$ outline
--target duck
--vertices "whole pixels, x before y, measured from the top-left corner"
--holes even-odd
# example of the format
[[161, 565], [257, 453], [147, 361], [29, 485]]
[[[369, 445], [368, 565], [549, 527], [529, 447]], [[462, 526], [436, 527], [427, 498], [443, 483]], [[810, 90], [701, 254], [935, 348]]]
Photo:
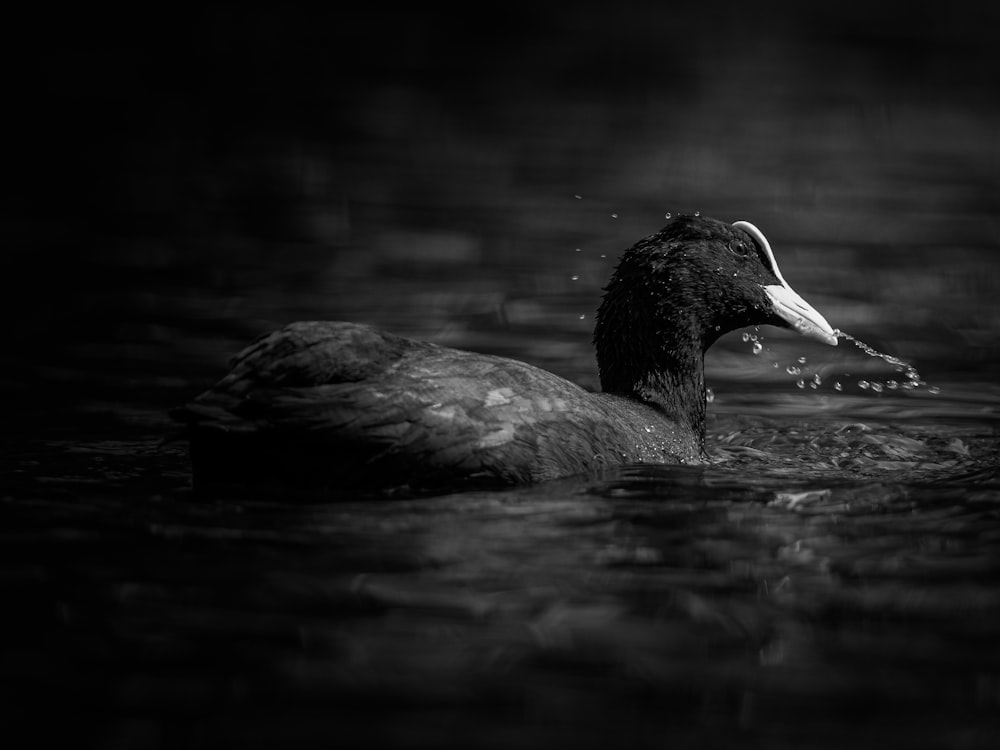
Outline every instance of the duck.
[[359, 323], [335, 321], [297, 321], [259, 338], [235, 356], [227, 375], [172, 415], [183, 424], [189, 442], [195, 486], [250, 485], [319, 489], [436, 490], [474, 486], [509, 486], [589, 474], [628, 464], [704, 464], [707, 460], [705, 441], [706, 401], [704, 355], [719, 336], [741, 327], [769, 325], [793, 329], [804, 336], [835, 347], [838, 337], [828, 322], [785, 281], [765, 234], [748, 221], [726, 222], [697, 214], [674, 216], [662, 229], [636, 242], [620, 256], [597, 310], [593, 340], [601, 389], [598, 393], [523, 361], [415, 340]]

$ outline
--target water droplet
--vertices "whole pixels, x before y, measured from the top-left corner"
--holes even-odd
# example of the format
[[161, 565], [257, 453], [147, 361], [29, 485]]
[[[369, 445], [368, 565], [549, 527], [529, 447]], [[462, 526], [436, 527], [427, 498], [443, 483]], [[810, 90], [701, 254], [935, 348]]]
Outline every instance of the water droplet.
[[578, 194], [574, 194], [573, 198], [574, 197], [577, 200], [581, 200], [582, 198], [582, 196]]
[[796, 382], [796, 386], [801, 389], [805, 389], [805, 381], [802, 379], [798, 379]]
[[700, 217], [701, 214], [700, 211], [695, 211], [694, 214], [695, 217]]
[[799, 364], [806, 364], [807, 360], [807, 358], [803, 356], [798, 358], [798, 360], [797, 360]]
[[742, 337], [742, 341], [745, 343], [749, 341], [750, 339], [750, 333], [748, 332], [743, 332]]
[[859, 380], [858, 385], [861, 389], [866, 390], [870, 387], [870, 383], [866, 380]]
[[883, 393], [883, 386], [881, 383], [873, 382], [871, 384], [871, 388], [874, 392], [879, 393]]
[[928, 388], [928, 392], [932, 394], [939, 394], [941, 390], [940, 387], [936, 386], [929, 386]]
[[787, 365], [786, 368], [786, 372], [791, 375], [797, 375], [801, 373], [801, 369], [793, 365]]
[[779, 366], [778, 362], [775, 362], [771, 364], [774, 369], [778, 369], [779, 367]]
[[818, 373], [814, 373], [812, 380], [813, 383], [817, 386], [822, 384], [822, 380], [820, 375]]
[[619, 218], [619, 214], [617, 213], [612, 213], [611, 216], [612, 219], [617, 219]]
[[715, 397], [712, 388], [705, 388], [706, 399], [706, 403], [712, 403]]
[[[763, 345], [758, 341], [754, 341], [752, 348], [752, 353], [758, 356], [763, 349]], [[774, 364], [777, 366], [777, 363]]]
[[665, 216], [665, 220], [666, 218], [668, 220], [672, 218], [672, 213], [670, 212], [666, 212]]
[[815, 390], [818, 389], [819, 384], [814, 381], [813, 381], [809, 383], [811, 389]]
[[575, 248], [575, 252], [579, 253], [581, 252], [581, 248]]
[[580, 279], [579, 275], [572, 275], [571, 278], [572, 281], [576, 281]]
[[602, 253], [599, 257], [603, 259], [607, 257], [606, 254]]
[[[895, 389], [912, 390], [917, 387], [927, 385], [926, 381], [922, 380], [916, 368], [898, 358], [879, 351], [862, 341], [850, 335], [838, 330], [836, 334], [839, 338], [843, 338], [854, 343], [857, 347], [870, 356], [880, 358], [893, 367], [895, 371], [905, 373], [906, 381], [898, 382], [894, 380], [886, 381], [884, 387]], [[860, 381], [865, 383], [862, 388], [871, 387], [879, 392], [884, 388], [882, 384], [867, 383], [867, 381]]]
[[585, 314], [581, 314], [579, 317], [579, 320], [584, 320], [586, 319], [586, 315]]
[[837, 381], [834, 384], [834, 390], [838, 391], [839, 392], [843, 390], [843, 386], [842, 386], [841, 382]]

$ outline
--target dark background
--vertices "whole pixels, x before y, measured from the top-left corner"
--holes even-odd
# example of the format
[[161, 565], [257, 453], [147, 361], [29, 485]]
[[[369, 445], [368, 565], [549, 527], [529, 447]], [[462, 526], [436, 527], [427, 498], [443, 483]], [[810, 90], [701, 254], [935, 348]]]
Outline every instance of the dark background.
[[[996, 375], [997, 211], [999, 203], [996, 10], [984, 3], [840, 3], [805, 9], [794, 3], [751, 5], [732, 3], [608, 5], [555, 3], [479, 8], [260, 10], [23, 12], [9, 23], [7, 181], [12, 193], [4, 207], [4, 301], [9, 325], [7, 382], [37, 408], [124, 377], [159, 407], [181, 397], [187, 379], [208, 377], [245, 338], [296, 317], [351, 317], [474, 346], [475, 334], [448, 336], [448, 324], [480, 316], [465, 331], [502, 320], [513, 341], [532, 338], [495, 301], [570, 299], [574, 313], [563, 337], [586, 360], [591, 314], [618, 251], [661, 225], [664, 212], [699, 211], [725, 219], [749, 218], [770, 234], [787, 276], [834, 324], [918, 359], [930, 341], [957, 343], [962, 352], [924, 351], [956, 371]], [[587, 381], [584, 365], [565, 373]], [[542, 303], [539, 328], [553, 315]], [[488, 334], [482, 346], [505, 349]]]

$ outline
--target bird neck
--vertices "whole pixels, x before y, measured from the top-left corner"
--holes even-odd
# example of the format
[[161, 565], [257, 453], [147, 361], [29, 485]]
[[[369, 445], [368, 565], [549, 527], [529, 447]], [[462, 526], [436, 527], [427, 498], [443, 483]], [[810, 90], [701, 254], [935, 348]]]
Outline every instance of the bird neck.
[[643, 264], [635, 264], [627, 252], [607, 287], [597, 313], [594, 335], [594, 342], [602, 390], [626, 396], [653, 406], [674, 422], [689, 429], [703, 450], [705, 427], [706, 401], [704, 371], [704, 353], [720, 332], [712, 324], [704, 305], [691, 290], [698, 286], [681, 265], [676, 269], [674, 283], [667, 287], [651, 278]]
[[654, 407], [671, 420], [687, 428], [697, 439], [701, 449], [704, 445], [706, 410], [706, 398], [703, 354], [700, 349], [683, 351], [660, 351], [644, 366], [625, 371], [610, 364], [603, 366], [599, 358], [602, 391], [628, 396]]

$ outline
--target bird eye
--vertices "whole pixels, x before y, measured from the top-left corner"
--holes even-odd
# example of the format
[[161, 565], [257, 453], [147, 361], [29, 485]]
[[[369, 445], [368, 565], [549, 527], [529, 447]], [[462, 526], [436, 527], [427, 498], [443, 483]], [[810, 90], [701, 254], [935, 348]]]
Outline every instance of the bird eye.
[[749, 249], [745, 242], [741, 241], [736, 242], [730, 242], [728, 246], [729, 250], [734, 254], [741, 257], [745, 257], [749, 253]]

